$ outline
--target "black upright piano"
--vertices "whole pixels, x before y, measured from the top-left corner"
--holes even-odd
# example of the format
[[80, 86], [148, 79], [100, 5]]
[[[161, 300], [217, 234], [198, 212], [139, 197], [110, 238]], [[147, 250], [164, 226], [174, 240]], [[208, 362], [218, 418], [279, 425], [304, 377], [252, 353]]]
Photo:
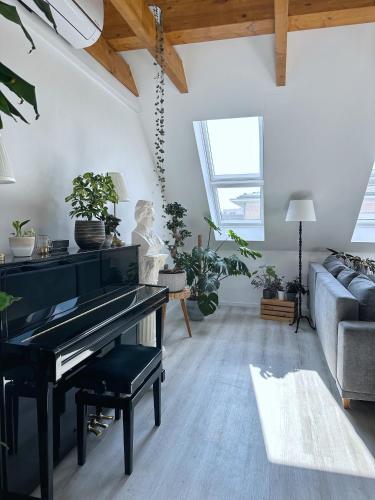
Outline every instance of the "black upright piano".
[[0, 441], [9, 447], [1, 446], [1, 498], [20, 498], [12, 494], [29, 495], [40, 481], [42, 493], [48, 491], [54, 465], [75, 445], [75, 411], [73, 378], [91, 360], [113, 346], [116, 342], [137, 343], [137, 324], [148, 315], [156, 311], [157, 343], [161, 348], [163, 324], [161, 306], [168, 301], [168, 290], [163, 287], [139, 284], [138, 269], [138, 246], [88, 251], [72, 251], [66, 254], [26, 259], [11, 259], [0, 265], [0, 290], [21, 298], [0, 314]]

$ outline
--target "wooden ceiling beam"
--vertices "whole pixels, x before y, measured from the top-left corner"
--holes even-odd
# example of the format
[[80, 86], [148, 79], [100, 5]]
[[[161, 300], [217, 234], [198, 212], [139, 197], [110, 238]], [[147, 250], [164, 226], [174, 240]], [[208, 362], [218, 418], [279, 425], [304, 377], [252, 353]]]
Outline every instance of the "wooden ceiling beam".
[[[259, 35], [270, 34], [275, 33], [275, 24], [274, 19], [262, 19], [257, 20], [228, 24], [194, 28], [166, 32], [169, 42], [173, 45], [186, 44]], [[296, 31], [359, 24], [375, 22], [375, 6], [369, 6], [367, 7], [360, 7], [310, 13], [306, 14], [291, 15], [288, 19], [288, 32]], [[146, 48], [145, 44], [137, 36], [130, 36], [123, 37], [109, 38], [108, 42], [115, 51], [122, 51], [142, 49]]]
[[288, 21], [288, 16], [289, 0], [274, 0], [275, 31], [275, 47], [276, 69], [276, 86], [285, 86], [286, 82], [286, 71], [287, 49]]
[[188, 89], [184, 70], [182, 62], [179, 56], [166, 35], [164, 38], [164, 56], [162, 62], [157, 52], [157, 35], [154, 17], [144, 0], [111, 0], [113, 5], [135, 34], [146, 49], [150, 52], [154, 59], [159, 59], [157, 62], [163, 65], [163, 69], [170, 79], [181, 93], [187, 93]]
[[131, 70], [129, 66], [123, 58], [117, 53], [113, 49], [103, 37], [100, 37], [96, 43], [91, 46], [84, 49], [94, 58], [118, 80], [136, 96], [140, 96], [139, 95]]

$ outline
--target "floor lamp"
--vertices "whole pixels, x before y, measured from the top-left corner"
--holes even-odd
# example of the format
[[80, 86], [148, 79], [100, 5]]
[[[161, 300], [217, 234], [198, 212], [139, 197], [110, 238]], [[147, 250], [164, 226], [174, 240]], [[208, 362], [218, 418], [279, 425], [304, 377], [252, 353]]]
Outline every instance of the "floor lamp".
[[298, 303], [297, 308], [298, 306], [297, 316], [295, 320], [292, 324], [296, 323], [296, 328], [295, 333], [297, 333], [301, 319], [306, 319], [311, 327], [313, 327], [309, 317], [302, 314], [302, 238], [302, 222], [315, 222], [316, 219], [313, 200], [309, 199], [303, 200], [290, 200], [285, 222], [299, 222], [299, 274], [298, 278], [299, 280]]

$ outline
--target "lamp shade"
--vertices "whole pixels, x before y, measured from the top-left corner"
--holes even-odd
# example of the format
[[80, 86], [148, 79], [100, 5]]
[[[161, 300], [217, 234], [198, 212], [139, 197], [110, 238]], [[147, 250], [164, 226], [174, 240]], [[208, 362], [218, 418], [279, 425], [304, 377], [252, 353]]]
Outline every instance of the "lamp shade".
[[109, 172], [108, 174], [111, 178], [113, 182], [115, 189], [119, 199], [119, 202], [125, 202], [129, 201], [129, 198], [127, 189], [123, 174], [119, 172]]
[[6, 184], [15, 183], [16, 181], [10, 162], [7, 152], [4, 145], [1, 140], [1, 135], [0, 137], [0, 184]]
[[294, 221], [303, 222], [312, 221], [310, 222], [316, 221], [316, 217], [314, 207], [313, 200], [306, 199], [304, 200], [290, 200], [286, 218], [285, 220], [288, 222]]

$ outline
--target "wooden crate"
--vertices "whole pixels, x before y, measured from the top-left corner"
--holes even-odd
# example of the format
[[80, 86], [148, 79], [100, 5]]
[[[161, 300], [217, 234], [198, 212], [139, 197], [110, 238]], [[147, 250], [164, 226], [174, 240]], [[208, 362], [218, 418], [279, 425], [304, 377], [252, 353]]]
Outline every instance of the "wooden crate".
[[297, 303], [290, 301], [283, 301], [276, 299], [265, 299], [261, 298], [261, 318], [267, 320], [283, 321], [288, 322], [293, 322], [296, 312]]

